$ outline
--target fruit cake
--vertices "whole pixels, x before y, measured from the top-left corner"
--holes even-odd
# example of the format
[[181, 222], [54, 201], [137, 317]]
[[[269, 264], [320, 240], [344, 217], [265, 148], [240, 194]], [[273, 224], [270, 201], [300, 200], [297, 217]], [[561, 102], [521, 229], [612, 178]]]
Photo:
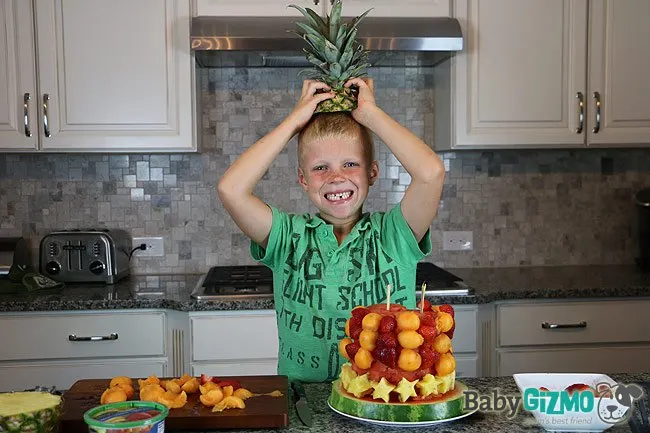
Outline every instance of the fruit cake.
[[353, 309], [345, 327], [346, 335], [339, 343], [339, 351], [348, 361], [342, 367], [339, 377], [333, 384], [329, 402], [334, 409], [358, 417], [375, 420], [401, 422], [433, 421], [455, 417], [463, 413], [463, 391], [467, 388], [455, 379], [456, 363], [453, 354], [452, 343], [455, 327], [455, 314], [451, 305], [432, 306], [426, 299], [423, 305], [418, 304], [418, 309], [410, 310], [399, 304], [377, 304], [366, 307], [360, 306]]

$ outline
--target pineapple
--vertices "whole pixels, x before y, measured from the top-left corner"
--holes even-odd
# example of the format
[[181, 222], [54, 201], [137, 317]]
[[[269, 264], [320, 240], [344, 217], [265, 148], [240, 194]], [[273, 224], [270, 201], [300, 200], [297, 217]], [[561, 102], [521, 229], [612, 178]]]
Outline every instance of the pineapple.
[[49, 433], [57, 431], [62, 400], [60, 396], [45, 392], [14, 392], [12, 393], [0, 393], [0, 432], [17, 433]]
[[332, 6], [331, 14], [323, 19], [314, 10], [293, 5], [289, 6], [296, 9], [307, 19], [307, 23], [295, 23], [303, 32], [291, 31], [306, 41], [307, 47], [303, 49], [309, 62], [314, 65], [311, 69], [300, 71], [310, 78], [326, 83], [336, 95], [332, 98], [321, 102], [315, 112], [329, 112], [352, 111], [358, 106], [355, 92], [350, 88], [345, 88], [344, 85], [349, 79], [364, 76], [366, 68], [371, 65], [367, 62], [368, 52], [363, 46], [356, 42], [356, 37], [359, 23], [371, 10], [365, 12], [348, 23], [342, 22], [341, 17], [342, 0], [336, 0]]

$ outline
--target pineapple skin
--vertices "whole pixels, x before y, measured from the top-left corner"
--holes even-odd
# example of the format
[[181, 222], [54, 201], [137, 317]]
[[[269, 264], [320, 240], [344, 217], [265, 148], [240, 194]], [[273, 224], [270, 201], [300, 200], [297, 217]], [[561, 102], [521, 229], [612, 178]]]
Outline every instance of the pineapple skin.
[[[62, 404], [62, 400], [59, 400], [59, 403], [54, 406], [35, 411], [4, 416], [0, 415], [0, 432], [15, 433], [53, 433], [57, 432]], [[23, 393], [12, 393], [18, 396], [32, 393], [25, 392]]]
[[325, 113], [338, 112], [350, 112], [357, 108], [357, 98], [350, 88], [345, 88], [339, 89], [333, 88], [332, 90], [336, 95], [332, 98], [321, 102], [317, 107], [315, 111], [316, 113], [327, 112]]

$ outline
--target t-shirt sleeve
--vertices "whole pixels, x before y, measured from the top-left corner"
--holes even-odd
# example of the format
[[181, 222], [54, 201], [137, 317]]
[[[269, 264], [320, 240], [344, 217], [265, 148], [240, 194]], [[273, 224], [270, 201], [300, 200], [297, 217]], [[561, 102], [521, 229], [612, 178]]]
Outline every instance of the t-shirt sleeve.
[[430, 254], [432, 249], [430, 233], [429, 228], [418, 244], [413, 232], [405, 219], [401, 210], [401, 205], [399, 204], [384, 214], [381, 227], [381, 234], [382, 244], [387, 253], [397, 261], [405, 264], [414, 261], [418, 261]]
[[272, 224], [266, 248], [251, 240], [250, 247], [250, 254], [253, 259], [262, 263], [273, 269], [277, 263], [281, 262], [283, 256], [287, 250], [286, 245], [290, 242], [289, 235], [291, 232], [291, 219], [290, 215], [272, 206], [268, 206], [272, 209]]

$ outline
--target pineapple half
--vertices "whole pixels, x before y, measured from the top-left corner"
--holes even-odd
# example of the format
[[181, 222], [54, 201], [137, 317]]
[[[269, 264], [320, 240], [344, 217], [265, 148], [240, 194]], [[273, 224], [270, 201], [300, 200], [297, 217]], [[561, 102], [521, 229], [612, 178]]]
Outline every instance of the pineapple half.
[[368, 52], [356, 39], [359, 23], [371, 11], [369, 10], [347, 23], [341, 20], [342, 0], [336, 0], [332, 6], [330, 15], [323, 18], [310, 8], [305, 8], [295, 5], [288, 5], [298, 10], [307, 19], [306, 23], [296, 22], [301, 31], [291, 31], [300, 37], [307, 43], [307, 47], [303, 49], [309, 62], [315, 66], [300, 72], [308, 78], [313, 79], [326, 83], [334, 92], [335, 96], [320, 103], [315, 112], [348, 112], [354, 110], [357, 106], [356, 93], [350, 88], [345, 88], [344, 84], [350, 79], [366, 75]]
[[0, 432], [19, 433], [48, 433], [57, 432], [62, 400], [61, 396], [45, 392], [15, 392], [11, 393], [0, 393]]

